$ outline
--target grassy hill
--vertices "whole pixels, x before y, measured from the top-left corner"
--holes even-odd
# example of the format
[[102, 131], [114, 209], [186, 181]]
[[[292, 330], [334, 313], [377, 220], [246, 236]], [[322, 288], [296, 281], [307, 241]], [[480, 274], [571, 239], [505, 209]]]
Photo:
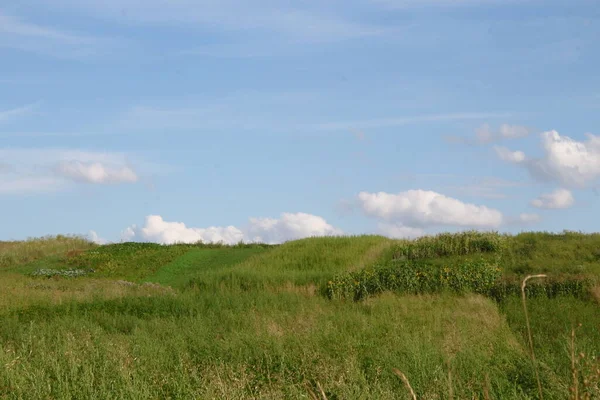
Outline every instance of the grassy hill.
[[393, 369], [402, 370], [419, 399], [538, 399], [536, 372], [530, 356], [525, 317], [520, 297], [520, 282], [525, 275], [545, 273], [547, 277], [528, 284], [528, 305], [537, 365], [545, 399], [573, 399], [575, 385], [579, 398], [600, 398], [600, 285], [600, 236], [572, 232], [505, 235], [469, 232], [407, 241], [367, 236], [304, 239], [274, 246], [247, 243], [234, 246], [191, 244], [166, 246], [144, 243], [127, 243], [98, 246], [76, 237], [50, 237], [21, 242], [0, 242], [0, 398], [49, 399], [187, 399], [191, 398], [410, 399], [409, 389]]

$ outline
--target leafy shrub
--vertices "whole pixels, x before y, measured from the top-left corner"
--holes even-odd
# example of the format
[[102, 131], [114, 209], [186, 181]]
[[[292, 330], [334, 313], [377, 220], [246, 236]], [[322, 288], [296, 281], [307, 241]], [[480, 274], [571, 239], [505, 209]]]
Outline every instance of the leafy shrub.
[[327, 283], [324, 293], [330, 298], [351, 298], [359, 300], [371, 295], [386, 291], [415, 294], [422, 293], [432, 293], [444, 291], [450, 291], [458, 293], [471, 292], [487, 294], [500, 278], [501, 272], [499, 268], [482, 260], [468, 261], [455, 266], [440, 266], [428, 263], [410, 261], [396, 262], [386, 266], [378, 266], [355, 272], [339, 275]]
[[[542, 296], [552, 298], [559, 296], [571, 296], [579, 298], [585, 298], [589, 296], [592, 287], [596, 281], [593, 277], [586, 275], [553, 275], [541, 280], [528, 282], [525, 291], [527, 297], [537, 297]], [[521, 277], [511, 276], [498, 281], [491, 289], [488, 294], [493, 300], [500, 301], [510, 296], [521, 295]]]
[[[324, 289], [324, 294], [331, 299], [350, 298], [356, 301], [384, 291], [412, 294], [436, 293], [446, 291], [457, 293], [471, 292], [485, 295], [499, 301], [514, 295], [520, 296], [522, 277], [514, 275], [502, 277], [501, 269], [495, 265], [482, 259], [474, 261], [467, 261], [451, 266], [442, 266], [429, 262], [407, 260], [401, 262], [397, 261], [385, 266], [378, 266], [340, 275], [329, 281]], [[528, 283], [526, 290], [527, 297], [545, 296], [550, 298], [560, 296], [571, 296], [583, 298], [589, 297], [591, 289], [598, 280], [589, 275], [565, 275], [553, 275], [546, 279]]]
[[399, 245], [394, 254], [394, 259], [404, 259], [415, 260], [448, 256], [480, 254], [481, 253], [500, 253], [505, 247], [509, 236], [500, 234], [496, 232], [465, 231], [458, 233], [444, 233], [433, 236], [426, 236], [409, 242], [405, 242]]

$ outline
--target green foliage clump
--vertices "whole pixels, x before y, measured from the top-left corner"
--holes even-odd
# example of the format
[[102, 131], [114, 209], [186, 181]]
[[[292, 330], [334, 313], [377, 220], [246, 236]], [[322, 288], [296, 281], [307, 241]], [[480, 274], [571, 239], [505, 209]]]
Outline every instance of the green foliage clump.
[[508, 236], [493, 232], [466, 231], [457, 233], [444, 233], [433, 236], [427, 236], [411, 241], [401, 243], [394, 251], [394, 258], [400, 259], [405, 258], [412, 260], [440, 257], [462, 255], [460, 256], [484, 253], [500, 253], [506, 246]]
[[458, 293], [472, 292], [486, 295], [501, 277], [501, 271], [498, 267], [483, 260], [467, 261], [454, 266], [441, 266], [429, 263], [409, 261], [392, 263], [391, 265], [379, 266], [336, 276], [326, 284], [325, 292], [328, 298], [351, 298], [355, 300], [359, 300], [371, 295], [387, 291], [412, 294], [435, 293], [446, 291]]
[[[528, 282], [525, 291], [527, 297], [540, 297], [555, 298], [561, 296], [566, 296], [584, 299], [589, 298], [591, 289], [597, 281], [595, 277], [588, 275], [574, 275], [560, 274], [558, 275], [551, 275], [542, 280]], [[487, 294], [489, 296], [497, 301], [501, 301], [509, 297], [521, 296], [521, 278], [511, 275], [500, 280], [495, 284]]]

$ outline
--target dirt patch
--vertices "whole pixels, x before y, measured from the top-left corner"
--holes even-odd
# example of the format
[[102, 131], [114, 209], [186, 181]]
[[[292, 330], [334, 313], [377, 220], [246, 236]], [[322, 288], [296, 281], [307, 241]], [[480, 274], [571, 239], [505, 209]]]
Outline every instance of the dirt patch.
[[355, 271], [361, 270], [375, 263], [385, 251], [389, 249], [394, 243], [391, 239], [386, 241], [372, 247], [366, 251], [363, 257], [359, 260], [357, 264], [353, 265], [349, 270], [350, 272]]

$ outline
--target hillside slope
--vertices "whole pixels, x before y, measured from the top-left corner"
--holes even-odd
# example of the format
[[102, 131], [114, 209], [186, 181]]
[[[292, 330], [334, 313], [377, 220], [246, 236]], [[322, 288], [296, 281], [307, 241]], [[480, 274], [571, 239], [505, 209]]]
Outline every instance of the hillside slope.
[[[572, 328], [577, 326], [574, 354], [586, 354], [574, 363], [579, 392], [599, 397], [600, 307], [594, 296], [599, 270], [600, 235], [529, 233], [513, 236], [471, 232], [403, 242], [376, 236], [309, 238], [277, 246], [161, 245], [130, 243], [100, 246], [64, 237], [0, 245], [0, 324], [0, 390], [0, 398], [154, 399], [170, 398], [309, 398], [323, 390], [328, 399], [409, 399], [408, 390], [392, 369], [401, 369], [420, 398], [469, 398], [520, 399], [537, 398], [537, 384], [529, 353], [522, 305], [517, 294], [492, 297], [479, 282], [484, 277], [494, 287], [518, 282], [526, 273], [545, 272], [551, 283], [530, 294], [529, 308], [540, 375], [546, 399], [568, 399], [570, 387], [574, 385], [570, 345]], [[328, 288], [339, 283], [350, 296], [328, 297]]]

